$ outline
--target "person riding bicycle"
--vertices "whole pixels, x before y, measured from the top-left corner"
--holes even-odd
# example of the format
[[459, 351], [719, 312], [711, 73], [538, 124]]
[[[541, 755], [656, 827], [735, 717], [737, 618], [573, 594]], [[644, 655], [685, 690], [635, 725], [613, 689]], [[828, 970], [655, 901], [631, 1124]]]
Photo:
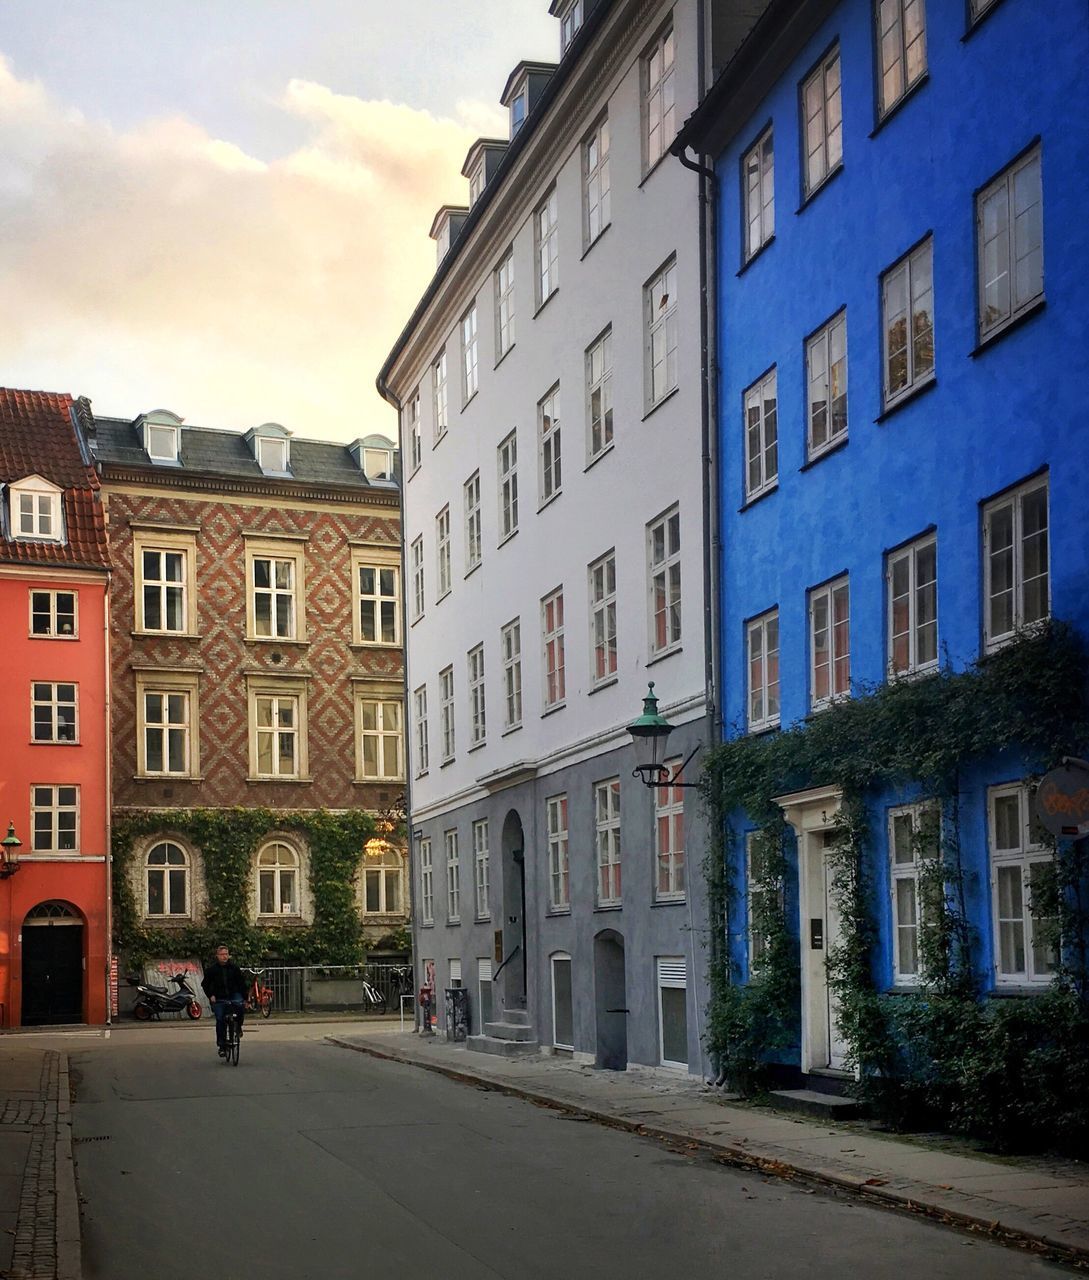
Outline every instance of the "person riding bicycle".
[[215, 1018], [217, 1043], [219, 1055], [223, 1056], [226, 1052], [225, 1027], [225, 1016], [229, 1006], [234, 1006], [238, 1015], [239, 1037], [244, 1019], [247, 984], [239, 966], [230, 960], [229, 947], [220, 944], [215, 951], [215, 959], [206, 969], [201, 985], [208, 998]]

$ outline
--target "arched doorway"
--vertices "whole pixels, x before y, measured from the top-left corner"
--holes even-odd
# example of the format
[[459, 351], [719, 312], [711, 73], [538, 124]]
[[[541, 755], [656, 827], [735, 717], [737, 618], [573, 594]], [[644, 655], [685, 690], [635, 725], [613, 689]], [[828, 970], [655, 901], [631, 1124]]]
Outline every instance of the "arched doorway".
[[624, 938], [614, 930], [604, 930], [594, 938], [594, 963], [596, 1046], [595, 1066], [600, 1069], [627, 1070], [627, 1016]]
[[24, 918], [22, 933], [22, 1026], [33, 1026], [76, 1023], [83, 1021], [84, 993], [84, 922], [76, 908], [64, 901], [52, 900], [37, 904]]
[[505, 818], [502, 833], [502, 891], [503, 913], [502, 925], [503, 953], [501, 960], [506, 966], [501, 976], [504, 981], [501, 989], [503, 1008], [525, 1009], [527, 1005], [527, 943], [525, 915], [526, 890], [525, 881], [525, 838], [520, 816], [516, 810], [510, 810]]

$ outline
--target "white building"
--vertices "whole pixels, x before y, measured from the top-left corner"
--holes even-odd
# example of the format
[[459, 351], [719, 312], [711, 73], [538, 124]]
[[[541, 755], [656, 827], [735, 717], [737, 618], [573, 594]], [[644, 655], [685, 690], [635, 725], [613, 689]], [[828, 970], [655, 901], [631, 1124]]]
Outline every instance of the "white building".
[[[673, 729], [667, 759], [678, 764], [710, 737], [704, 506], [705, 442], [701, 355], [699, 180], [668, 154], [675, 133], [698, 101], [701, 4], [696, 0], [559, 0], [551, 6], [563, 30], [560, 64], [521, 63], [501, 96], [510, 113], [510, 138], [477, 142], [467, 156], [468, 200], [435, 216], [438, 271], [383, 367], [378, 387], [401, 412], [414, 922], [421, 983], [434, 972], [441, 1018], [444, 988], [467, 987], [474, 1047], [510, 1052], [512, 1040], [555, 1048], [610, 1068], [636, 1064], [701, 1070], [707, 925], [701, 868], [704, 848], [698, 791], [646, 788], [632, 773], [636, 755], [625, 726], [639, 715], [649, 680]], [[698, 754], [684, 777], [697, 778]]]

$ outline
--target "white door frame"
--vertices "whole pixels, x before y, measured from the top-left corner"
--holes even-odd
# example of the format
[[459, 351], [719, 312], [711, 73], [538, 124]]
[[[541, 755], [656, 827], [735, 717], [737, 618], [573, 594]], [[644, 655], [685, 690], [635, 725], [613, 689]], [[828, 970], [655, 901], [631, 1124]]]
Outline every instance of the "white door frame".
[[[834, 826], [843, 799], [841, 789], [835, 786], [815, 788], [775, 797], [787, 822], [797, 835], [800, 939], [801, 1019], [801, 1069], [804, 1073], [836, 1071], [829, 1063], [832, 1037], [826, 962], [829, 949], [835, 940], [830, 936], [831, 926], [826, 907], [824, 834]], [[811, 922], [820, 920], [823, 935], [820, 949], [812, 947]]]

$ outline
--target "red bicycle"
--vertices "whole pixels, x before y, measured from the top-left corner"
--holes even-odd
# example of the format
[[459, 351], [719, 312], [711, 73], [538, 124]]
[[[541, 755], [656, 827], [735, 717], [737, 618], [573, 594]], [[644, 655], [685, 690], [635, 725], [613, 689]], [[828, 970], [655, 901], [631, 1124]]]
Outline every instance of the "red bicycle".
[[260, 970], [246, 970], [254, 975], [252, 985], [248, 988], [246, 1006], [247, 1010], [255, 1013], [259, 1011], [263, 1018], [270, 1018], [272, 1010], [274, 998], [273, 989], [260, 981], [265, 969]]

